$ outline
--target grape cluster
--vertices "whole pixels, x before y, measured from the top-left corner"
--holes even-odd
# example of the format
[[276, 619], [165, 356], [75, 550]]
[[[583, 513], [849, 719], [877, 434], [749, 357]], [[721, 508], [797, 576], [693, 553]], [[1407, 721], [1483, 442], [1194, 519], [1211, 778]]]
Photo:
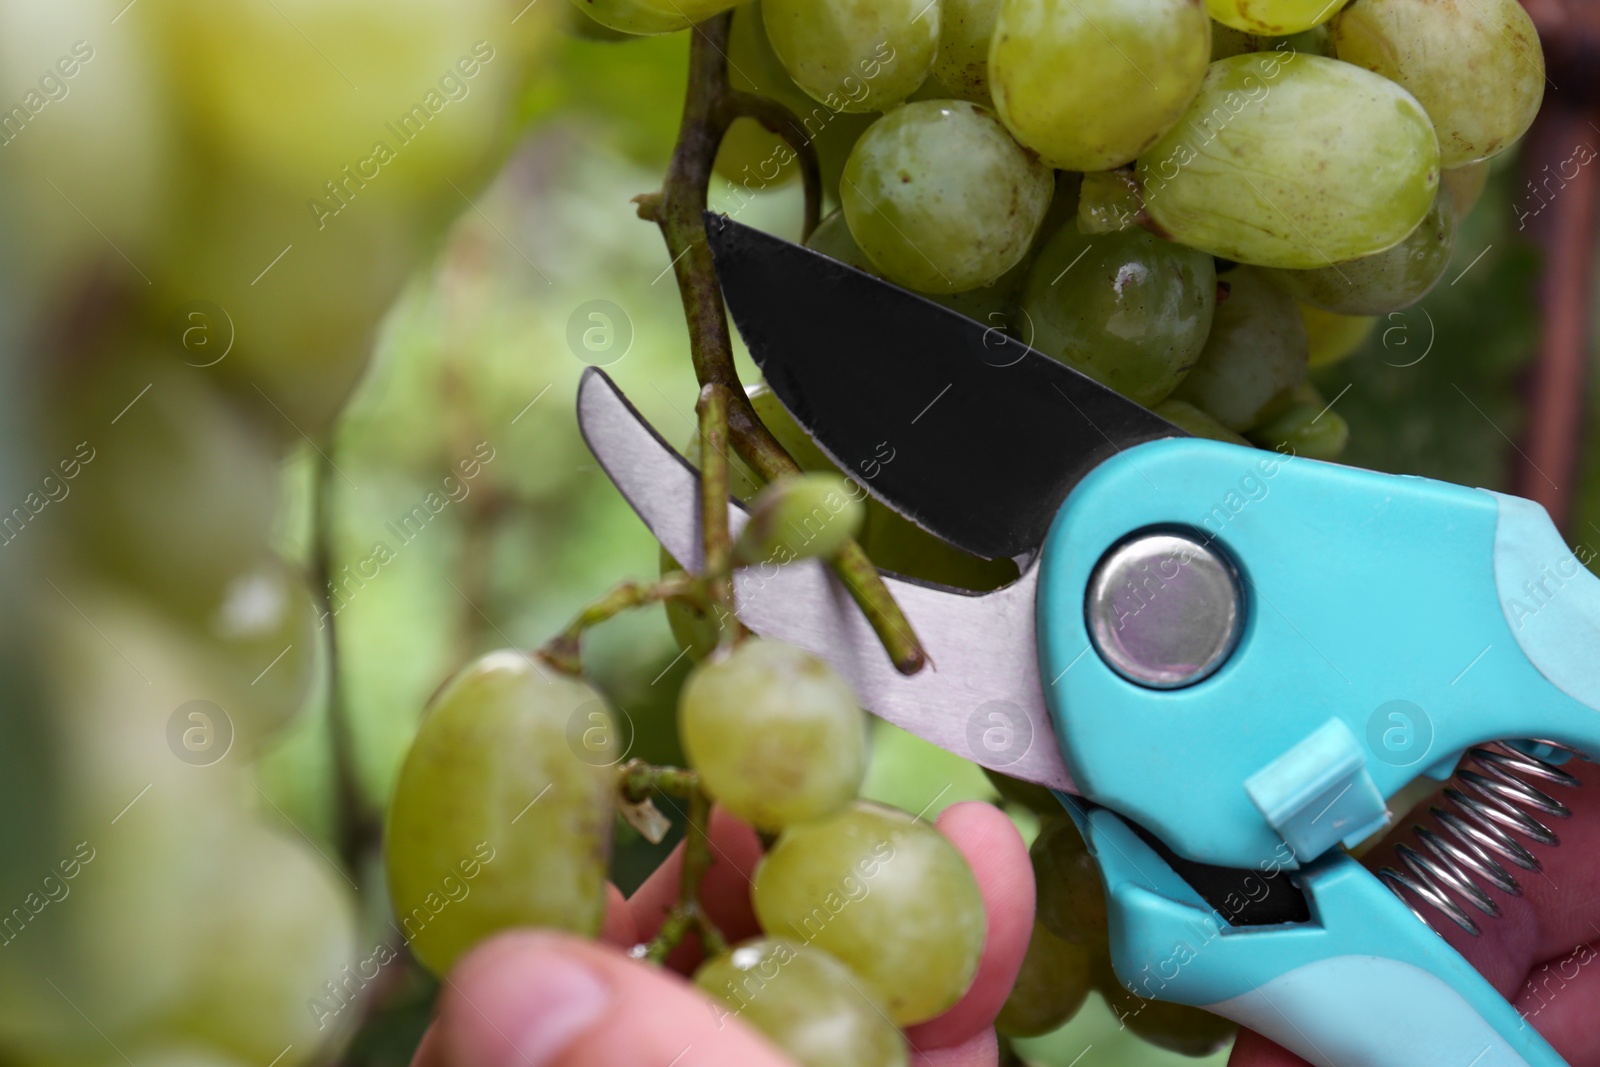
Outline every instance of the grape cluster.
[[[1308, 370], [1349, 356], [1381, 315], [1421, 300], [1446, 270], [1459, 221], [1482, 190], [1488, 160], [1525, 132], [1542, 93], [1542, 63], [1531, 27], [1513, 0], [1473, 0], [1478, 17], [1442, 0], [899, 0], [759, 0], [734, 11], [726, 65], [731, 88], [783, 103], [806, 133], [804, 147], [744, 117], [727, 130], [715, 167], [728, 182], [762, 190], [793, 178], [800, 147], [815, 150], [830, 211], [807, 240], [813, 249], [1025, 341], [1200, 436], [1331, 459], [1345, 447], [1349, 429], [1307, 379]], [[633, 600], [661, 601], [692, 666], [676, 708], [685, 769], [620, 762], [615, 711], [580, 674], [575, 628], [534, 656], [500, 651], [473, 664], [437, 694], [407, 757], [389, 813], [385, 857], [397, 916], [427, 920], [412, 939], [422, 961], [439, 972], [492, 932], [530, 922], [597, 937], [604, 921], [614, 816], [647, 827], [654, 796], [689, 797], [692, 822], [711, 802], [762, 833], [766, 849], [749, 892], [760, 935], [728, 946], [695, 899], [681, 902], [637, 956], [682, 961], [667, 930], [696, 928], [704, 955], [691, 976], [719, 1013], [751, 1024], [806, 1067], [906, 1064], [901, 1030], [948, 1011], [973, 982], [987, 931], [979, 885], [958, 849], [917, 817], [858, 798], [867, 763], [867, 720], [847, 682], [809, 651], [744, 633], [724, 591], [738, 569], [831, 555], [855, 537], [879, 566], [973, 590], [1014, 579], [1015, 566], [961, 554], [860, 493], [760, 384], [747, 391], [751, 407], [804, 473], [770, 482], [732, 461], [729, 481], [751, 517], [724, 550], [726, 569], [691, 580], [663, 550], [660, 581]], [[1128, 1029], [1177, 1052], [1208, 1055], [1230, 1039], [1233, 1025], [1198, 1010], [1142, 999], [1112, 973], [1102, 879], [1076, 828], [1048, 792], [1000, 780], [1002, 795], [1042, 817], [1031, 853], [1039, 893], [1033, 938], [997, 1028], [1019, 1038], [1057, 1028], [1096, 990]], [[574, 0], [592, 36], [672, 33], [735, 6], [727, 0]]]
[[1075, 1014], [1091, 990], [1098, 991], [1121, 1025], [1160, 1047], [1194, 1057], [1215, 1053], [1233, 1036], [1233, 1023], [1195, 1008], [1143, 998], [1120, 982], [1110, 966], [1107, 910], [1098, 867], [1073, 821], [1043, 796], [1019, 794], [995, 774], [1004, 795], [1039, 812], [1045, 820], [1030, 850], [1038, 890], [1036, 921], [1022, 969], [995, 1025], [1002, 1033], [1015, 1037], [1036, 1036], [1053, 1030]]
[[[1014, 335], [1200, 435], [1330, 459], [1342, 452], [1349, 428], [1305, 379], [1308, 368], [1335, 362], [1361, 347], [1376, 317], [1415, 304], [1439, 281], [1451, 257], [1457, 223], [1481, 193], [1489, 161], [1526, 131], [1543, 97], [1543, 57], [1531, 22], [1515, 0], [1207, 0], [939, 0], [933, 3], [767, 0], [738, 7], [728, 65], [735, 86], [783, 102], [801, 121], [822, 165], [826, 196], [840, 208], [811, 235], [810, 246]], [[750, 120], [740, 120], [717, 165], [732, 183], [764, 188], [794, 174], [793, 153]], [[667, 0], [575, 0], [595, 20], [630, 33], [657, 32], [732, 6], [723, 0], [689, 10]], [[649, 27], [635, 13], [659, 8], [677, 17]]]
[[143, 1064], [326, 1063], [355, 1029], [379, 969], [405, 952], [402, 938], [362, 928], [347, 874], [308, 833], [331, 838], [318, 761], [317, 681], [327, 678], [330, 609], [318, 603], [301, 525], [281, 505], [309, 483], [308, 440], [323, 436], [365, 367], [377, 322], [460, 200], [497, 160], [519, 87], [556, 28], [540, 13], [507, 30], [518, 9], [507, 0], [382, 4], [372, 0], [220, 5], [192, 0], [70, 0], [48, 3], [0, 2], [5, 90], [0, 169], [8, 246], [3, 258], [4, 485], [1, 584], [9, 608], [0, 674], [8, 693], [0, 749], [10, 825], [0, 849], [0, 1059], [10, 1064], [99, 1064], [110, 1054]]
[[[808, 1067], [896, 1067], [907, 1063], [907, 1046], [896, 1028], [927, 1020], [955, 1005], [975, 975], [987, 928], [982, 897], [964, 858], [936, 829], [903, 811], [856, 799], [866, 767], [867, 720], [848, 684], [821, 660], [793, 646], [749, 636], [703, 659], [681, 689], [678, 715], [682, 744], [704, 792], [731, 814], [774, 836], [750, 892], [764, 935], [711, 955], [693, 975], [697, 985], [721, 1003], [719, 1014], [743, 1018]], [[407, 756], [389, 811], [385, 847], [392, 904], [420, 961], [443, 975], [465, 951], [495, 931], [534, 924], [595, 937], [602, 925], [613, 814], [621, 802], [613, 714], [600, 692], [532, 656], [506, 651], [489, 654], [464, 670], [437, 694]]]

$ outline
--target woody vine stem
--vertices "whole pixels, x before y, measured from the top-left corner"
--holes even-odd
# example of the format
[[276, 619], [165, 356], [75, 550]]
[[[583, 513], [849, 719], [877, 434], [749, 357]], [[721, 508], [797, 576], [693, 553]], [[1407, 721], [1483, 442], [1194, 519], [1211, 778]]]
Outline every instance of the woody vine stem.
[[[782, 104], [732, 88], [727, 78], [727, 52], [731, 11], [696, 26], [691, 30], [688, 84], [679, 137], [661, 190], [634, 198], [640, 218], [657, 223], [665, 240], [683, 302], [694, 369], [701, 388], [698, 401], [703, 567], [699, 577], [674, 572], [653, 583], [624, 583], [584, 610], [537, 653], [553, 668], [575, 674], [581, 669], [581, 637], [587, 629], [636, 606], [675, 600], [715, 612], [720, 624], [719, 647], [729, 647], [744, 636], [736, 615], [728, 509], [730, 448], [768, 482], [801, 470], [755, 414], [736, 372], [722, 295], [706, 234], [707, 195], [717, 151], [730, 125], [741, 116], [754, 119], [786, 140], [800, 167], [805, 193], [804, 234], [810, 235], [821, 213], [821, 178], [815, 151], [803, 125]], [[692, 929], [707, 952], [720, 951], [725, 941], [702, 905], [699, 888], [710, 861], [709, 823], [710, 803], [693, 771], [630, 761], [619, 770], [618, 791], [626, 812], [638, 812], [658, 798], [682, 802], [688, 818], [678, 897], [655, 937], [634, 952], [660, 964]], [[927, 657], [884, 581], [858, 544], [851, 540], [827, 561], [867, 617], [897, 670], [910, 674], [924, 667]]]

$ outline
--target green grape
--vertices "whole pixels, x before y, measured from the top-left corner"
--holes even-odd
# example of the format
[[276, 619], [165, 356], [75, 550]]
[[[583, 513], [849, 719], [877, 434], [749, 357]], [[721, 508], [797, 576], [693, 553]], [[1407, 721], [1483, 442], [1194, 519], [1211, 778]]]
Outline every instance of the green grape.
[[[1027, 276], [1030, 259], [1026, 255], [1023, 260], [992, 284], [957, 293], [922, 293], [925, 298], [991, 327], [1001, 333], [1027, 341], [1028, 333], [1018, 300], [1020, 288]], [[881, 273], [860, 248], [850, 233], [842, 210], [831, 213], [822, 220], [807, 242], [808, 247], [870, 274], [881, 277]]]
[[885, 111], [910, 96], [930, 73], [939, 44], [940, 12], [938, 0], [764, 0], [763, 15], [770, 44], [797, 86], [835, 111], [866, 113]]
[[1249, 34], [1272, 36], [1285, 36], [1299, 33], [1325, 23], [1335, 15], [1346, 0], [1205, 0], [1211, 18], [1224, 25]]
[[1034, 783], [1012, 778], [985, 766], [982, 771], [1004, 801], [1022, 806], [1042, 815], [1059, 815], [1063, 809], [1061, 803], [1047, 787]]
[[[727, 75], [732, 88], [773, 99], [787, 107], [804, 125], [808, 136], [813, 136], [816, 126], [815, 103], [795, 86], [771, 48], [766, 35], [759, 2], [748, 2], [735, 7], [727, 50]], [[781, 186], [799, 175], [799, 166], [785, 140], [753, 119], [741, 116], [732, 123], [717, 154], [716, 172], [729, 181], [756, 189]]]
[[1022, 260], [993, 283], [973, 289], [951, 293], [923, 293], [927, 299], [966, 316], [1002, 334], [1028, 341], [1027, 319], [1022, 314], [1019, 298], [1031, 266], [1033, 252], [1038, 246], [1037, 240]]
[[[709, 655], [717, 646], [722, 633], [716, 608], [704, 608], [683, 600], [673, 599], [665, 602], [666, 618], [675, 641], [693, 662], [699, 662]], [[662, 576], [684, 569], [663, 546], [659, 551], [659, 569]]]
[[1132, 227], [1143, 218], [1143, 204], [1138, 185], [1128, 170], [1090, 172], [1083, 176], [1079, 194], [1077, 222], [1079, 232], [1085, 234], [1118, 232]]
[[1254, 52], [1271, 50], [1273, 40], [1269, 37], [1250, 33], [1216, 22], [1212, 27], [1211, 50], [1211, 58], [1212, 62], [1222, 59]]
[[1210, 21], [1194, 0], [1002, 0], [989, 59], [990, 87], [998, 114], [1016, 138], [1056, 169], [1099, 172], [1128, 163], [1177, 122], [1203, 82], [1210, 56]]
[[1282, 42], [1291, 49], [1297, 52], [1330, 57], [1334, 57], [1334, 49], [1331, 28], [1325, 23], [1310, 29], [1282, 38]]
[[[7, 238], [14, 270], [8, 275], [9, 314], [33, 310], [35, 301], [58, 307], [89, 273], [112, 266], [103, 260], [110, 248], [122, 249], [133, 263], [149, 264], [149, 253], [182, 210], [182, 197], [171, 194], [180, 176], [166, 79], [173, 76], [144, 34], [113, 43], [85, 30], [96, 23], [106, 25], [120, 13], [113, 0], [60, 0], [50, 3], [0, 3], [0, 69], [6, 70], [6, 124], [0, 127], [0, 193], [6, 205]], [[131, 272], [115, 282], [143, 282]]]
[[843, 173], [855, 145], [876, 120], [874, 115], [830, 111], [820, 105], [813, 105], [815, 121], [807, 127], [813, 130], [813, 143], [817, 152], [824, 194], [833, 204], [839, 201]]
[[662, 34], [684, 29], [734, 6], [737, 0], [573, 0], [574, 4], [596, 23], [613, 30], [632, 35]]
[[563, 28], [570, 36], [584, 40], [603, 42], [612, 42], [632, 40], [636, 35], [613, 29], [598, 22], [587, 14], [587, 5], [575, 4], [565, 9], [567, 14], [562, 21]]
[[1307, 366], [1314, 368], [1333, 364], [1346, 358], [1359, 349], [1370, 335], [1376, 322], [1375, 318], [1340, 315], [1301, 303], [1300, 310], [1307, 332], [1309, 357]]
[[752, 900], [764, 931], [817, 946], [845, 962], [898, 1025], [904, 1026], [930, 1019], [951, 1007], [966, 991], [976, 971], [985, 938], [986, 916], [979, 888], [961, 853], [933, 827], [902, 811], [858, 800], [832, 817], [787, 828], [756, 870]]
[[1198, 358], [1212, 325], [1217, 290], [1213, 257], [1137, 229], [1086, 237], [1068, 222], [1045, 244], [1032, 268], [1021, 299], [1034, 333], [1032, 346], [1141, 403], [1151, 405], [1170, 394]]
[[1441, 184], [1450, 189], [1454, 209], [1458, 221], [1471, 212], [1483, 194], [1490, 176], [1491, 164], [1487, 159], [1444, 170], [1441, 175]]
[[1250, 431], [1249, 437], [1262, 447], [1288, 454], [1322, 460], [1335, 460], [1341, 455], [1348, 443], [1349, 429], [1345, 420], [1328, 406], [1321, 394], [1307, 383], [1293, 391], [1282, 406], [1258, 426]]
[[222, 865], [221, 882], [210, 887], [218, 896], [196, 918], [205, 925], [211, 951], [198, 955], [174, 1021], [183, 1031], [235, 1055], [245, 1063], [269, 1063], [292, 1044], [293, 1050], [279, 1065], [315, 1062], [318, 1045], [336, 1023], [353, 1024], [358, 1010], [354, 999], [405, 947], [398, 936], [391, 934], [377, 952], [369, 942], [357, 950], [355, 910], [344, 882], [305, 842], [245, 823], [224, 855], [213, 855], [212, 862]]
[[737, 89], [768, 97], [785, 105], [796, 117], [817, 154], [825, 198], [837, 202], [840, 177], [852, 148], [861, 135], [874, 121], [874, 115], [847, 113], [814, 100], [797, 86], [772, 48], [764, 24], [761, 4], [753, 0], [735, 8], [728, 46], [728, 73], [730, 84]]
[[989, 110], [963, 101], [925, 101], [905, 105], [875, 122], [852, 149], [842, 180], [841, 199], [848, 225], [859, 246], [887, 277], [912, 289], [938, 293], [960, 292], [992, 284], [1023, 260], [1050, 203], [1054, 185], [1050, 170], [1017, 145]]
[[779, 188], [800, 176], [798, 158], [785, 139], [767, 129], [754, 119], [740, 115], [729, 127], [720, 144], [714, 162], [714, 170], [719, 177], [753, 191]]
[[1250, 33], [1216, 22], [1213, 28], [1211, 57], [1212, 61], [1255, 52], [1293, 52], [1329, 56], [1333, 55], [1331, 33], [1325, 24], [1297, 33], [1280, 37]]
[[604, 910], [604, 888], [612, 819], [613, 764], [620, 759], [611, 714], [602, 697], [586, 683], [536, 663], [525, 654], [508, 650], [489, 654], [469, 665], [435, 696], [402, 766], [388, 814], [385, 837], [389, 893], [397, 919], [418, 959], [436, 974], [443, 974], [473, 945], [500, 930], [519, 925], [551, 926], [589, 935], [598, 933]]
[[762, 489], [752, 503], [750, 517], [733, 546], [734, 562], [750, 566], [763, 563], [781, 565], [796, 559], [830, 557], [859, 532], [864, 518], [863, 492], [836, 474], [811, 473], [779, 478]]
[[762, 4], [757, 0], [750, 0], [735, 8], [729, 35], [727, 65], [728, 81], [733, 88], [773, 99], [785, 105], [798, 117], [808, 116], [817, 103], [797, 86], [772, 48], [764, 23]]
[[1107, 967], [1099, 967], [1095, 977], [1095, 984], [1121, 1025], [1157, 1047], [1191, 1057], [1209, 1056], [1223, 1048], [1237, 1031], [1237, 1026], [1231, 1021], [1194, 1007], [1140, 997], [1124, 988]]
[[236, 575], [207, 619], [193, 621], [186, 630], [200, 656], [202, 671], [215, 681], [219, 697], [235, 720], [245, 745], [252, 745], [286, 725], [301, 710], [309, 694], [322, 637], [320, 632], [359, 586], [360, 579], [347, 566], [331, 577], [330, 609], [314, 608], [305, 582], [279, 558], [270, 555]]
[[1224, 426], [1210, 415], [1184, 400], [1169, 398], [1153, 406], [1153, 412], [1194, 436], [1231, 443], [1245, 445], [1249, 443], [1245, 438]]
[[679, 732], [683, 747], [709, 795], [736, 816], [770, 832], [834, 813], [855, 796], [866, 770], [867, 719], [849, 685], [823, 661], [799, 648], [776, 641], [748, 638], [724, 657], [712, 657], [698, 666], [685, 683], [679, 697]]
[[1420, 225], [1398, 245], [1373, 255], [1309, 270], [1270, 271], [1274, 280], [1299, 301], [1338, 314], [1354, 316], [1375, 316], [1412, 306], [1432, 290], [1448, 268], [1454, 246], [1457, 218], [1448, 186], [1441, 184], [1433, 206]]
[[1092, 947], [1063, 940], [1036, 920], [1026, 953], [1012, 989], [995, 1022], [999, 1032], [1015, 1037], [1039, 1036], [1055, 1030], [1074, 1016], [1085, 1001], [1092, 985]]
[[823, 218], [806, 242], [806, 246], [827, 256], [875, 276], [882, 276], [877, 268], [860, 248], [851, 234], [843, 210], [836, 210]]
[[[727, 454], [729, 470], [729, 493], [741, 501], [751, 500], [766, 482], [735, 452], [730, 450]], [[697, 430], [691, 432], [680, 452], [692, 466], [698, 469], [701, 461], [701, 441]], [[753, 395], [755, 387], [747, 387], [747, 395]]]
[[818, 948], [780, 937], [749, 940], [704, 963], [694, 975], [695, 985], [720, 1000], [731, 1012], [712, 1007], [720, 1025], [727, 1016], [737, 1017], [758, 1030], [803, 1067], [905, 1067], [908, 1061], [905, 1041], [880, 1008], [859, 987], [848, 967]]
[[1008, 558], [988, 560], [965, 552], [923, 529], [878, 500], [869, 498], [867, 502], [867, 523], [860, 542], [877, 567], [897, 574], [969, 591], [990, 591], [1009, 584], [1017, 579], [1019, 573], [1015, 562]]
[[758, 417], [803, 471], [842, 474], [815, 442], [795, 421], [769, 386], [762, 382], [747, 388], [747, 395]]
[[1238, 262], [1297, 269], [1313, 268], [1385, 250], [1403, 240], [1428, 213], [1438, 182], [1438, 144], [1425, 111], [1404, 89], [1365, 70], [1324, 57], [1291, 53], [1240, 55], [1211, 64], [1204, 84], [1182, 121], [1140, 156], [1137, 168], [1147, 211], [1156, 227], [1174, 240]]
[[[278, 250], [310, 221], [307, 196], [325, 197], [324, 182], [344, 180], [340, 169], [364, 170], [376, 138], [384, 140], [399, 159], [370, 169], [368, 185], [354, 203], [428, 190], [460, 200], [444, 179], [465, 182], [501, 138], [502, 125], [520, 93], [528, 63], [560, 31], [559, 9], [541, 4], [510, 26], [505, 0], [454, 0], [450, 3], [392, 3], [387, 0], [276, 0], [271, 4], [219, 4], [204, 0], [157, 0], [143, 5], [152, 35], [166, 51], [164, 66], [172, 85], [165, 98], [175, 118], [203, 140], [206, 163], [221, 162], [268, 181], [295, 205], [294, 228], [275, 229], [272, 244], [250, 247], [245, 285], [262, 270], [261, 247]], [[704, 0], [598, 0], [583, 9], [637, 7], [671, 12], [675, 1], [685, 12], [709, 15], [732, 4], [703, 8]], [[402, 139], [386, 126], [405, 122], [425, 126], [425, 135]], [[212, 284], [188, 293], [206, 293], [231, 310]], [[411, 115], [414, 105], [422, 110], [421, 124]], [[358, 270], [342, 280], [351, 285]]]
[[1095, 947], [1108, 944], [1108, 916], [1104, 891], [1098, 867], [1071, 818], [1064, 814], [1043, 825], [1030, 850], [1037, 891], [1036, 916], [1039, 923], [1057, 936], [1073, 944]]
[[177, 616], [205, 629], [225, 597], [229, 584], [267, 555], [279, 477], [271, 440], [206, 381], [174, 359], [150, 351], [134, 351], [72, 383], [73, 395], [60, 400], [71, 409], [55, 421], [61, 436], [50, 447], [56, 470], [28, 502], [8, 515], [4, 538], [27, 536], [33, 523], [60, 521], [81, 558], [167, 607]]
[[1442, 166], [1457, 167], [1496, 155], [1507, 148], [1529, 128], [1543, 100], [1545, 61], [1534, 24], [1517, 0], [1355, 0], [1332, 25], [1335, 50], [1340, 60], [1377, 72], [1406, 88], [1426, 109], [1437, 132]]
[[1214, 325], [1200, 358], [1174, 395], [1206, 412], [1229, 429], [1242, 431], [1256, 424], [1277, 396], [1303, 382], [1308, 360], [1308, 344], [1304, 324], [1294, 300], [1260, 271], [1243, 266], [1226, 274], [1218, 288], [1227, 287], [1227, 298], [1219, 300]]
[[1002, 0], [941, 0], [941, 38], [932, 71], [933, 78], [949, 91], [949, 96], [993, 107], [989, 85], [989, 53]]

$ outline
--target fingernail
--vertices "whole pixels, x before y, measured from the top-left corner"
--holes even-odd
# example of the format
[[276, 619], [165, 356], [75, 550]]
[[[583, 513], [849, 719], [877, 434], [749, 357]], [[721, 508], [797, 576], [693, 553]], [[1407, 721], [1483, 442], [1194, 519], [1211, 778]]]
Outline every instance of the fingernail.
[[522, 961], [515, 978], [515, 1001], [520, 1008], [515, 1017], [504, 1021], [502, 1032], [512, 1047], [497, 1067], [547, 1067], [566, 1052], [578, 1036], [601, 1018], [611, 999], [611, 990], [593, 970], [552, 950]]

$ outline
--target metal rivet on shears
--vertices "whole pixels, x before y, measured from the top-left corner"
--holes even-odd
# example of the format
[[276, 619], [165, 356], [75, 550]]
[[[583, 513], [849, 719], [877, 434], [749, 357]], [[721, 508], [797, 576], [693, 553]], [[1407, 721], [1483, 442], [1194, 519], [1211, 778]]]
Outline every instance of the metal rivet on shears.
[[1179, 688], [1205, 679], [1225, 662], [1237, 644], [1244, 616], [1242, 595], [1236, 570], [1223, 556], [1184, 534], [1165, 531], [1139, 534], [1108, 551], [1091, 576], [1086, 602], [1087, 625], [1095, 648], [1105, 662], [1124, 677], [1139, 684], [1160, 689]]

